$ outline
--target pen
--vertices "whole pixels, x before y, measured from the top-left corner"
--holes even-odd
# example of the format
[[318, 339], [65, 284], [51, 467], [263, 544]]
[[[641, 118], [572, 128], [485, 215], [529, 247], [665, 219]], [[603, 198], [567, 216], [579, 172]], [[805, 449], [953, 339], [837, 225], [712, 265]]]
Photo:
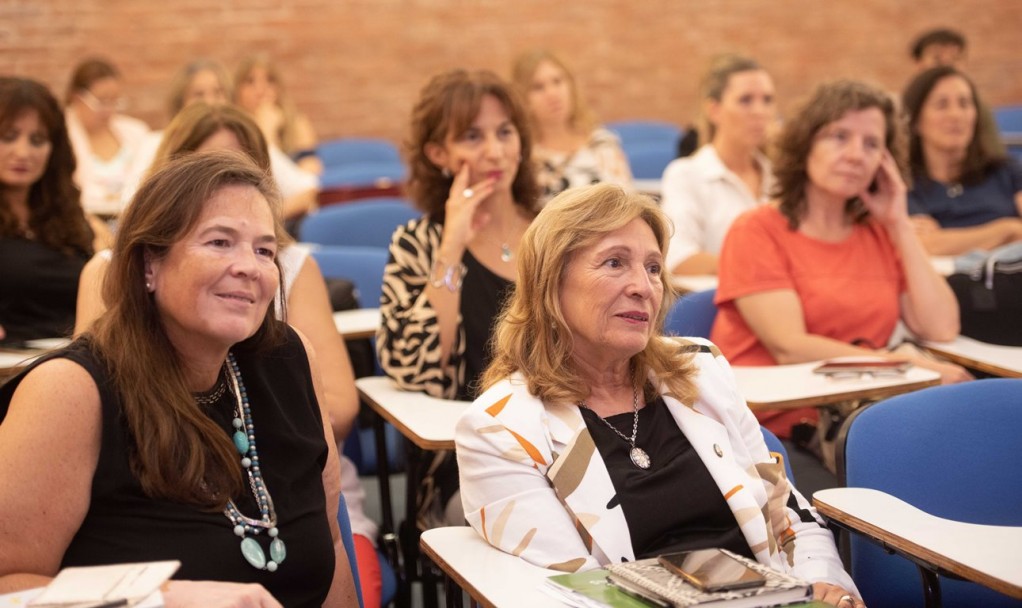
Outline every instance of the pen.
[[124, 606], [128, 606], [129, 602], [125, 597], [121, 599], [108, 601], [89, 605], [85, 608], [116, 608]]

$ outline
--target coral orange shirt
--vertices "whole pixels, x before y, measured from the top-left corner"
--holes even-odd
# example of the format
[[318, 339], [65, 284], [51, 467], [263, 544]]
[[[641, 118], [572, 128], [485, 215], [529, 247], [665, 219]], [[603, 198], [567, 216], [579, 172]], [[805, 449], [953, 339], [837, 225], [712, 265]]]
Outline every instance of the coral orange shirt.
[[719, 310], [710, 338], [733, 365], [775, 365], [776, 361], [747, 325], [734, 304], [737, 298], [767, 291], [783, 289], [793, 289], [801, 302], [807, 332], [849, 343], [858, 342], [878, 349], [886, 345], [900, 317], [900, 294], [905, 290], [905, 279], [899, 257], [885, 230], [873, 221], [854, 225], [851, 236], [838, 243], [824, 242], [790, 229], [786, 219], [773, 204], [747, 211], [734, 222], [724, 242], [719, 263], [719, 284], [715, 299]]

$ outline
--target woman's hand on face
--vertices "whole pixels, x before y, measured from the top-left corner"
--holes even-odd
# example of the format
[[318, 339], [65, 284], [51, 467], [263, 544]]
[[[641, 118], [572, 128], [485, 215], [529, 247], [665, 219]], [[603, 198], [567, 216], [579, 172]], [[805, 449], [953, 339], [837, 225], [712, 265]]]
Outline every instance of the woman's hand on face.
[[889, 151], [885, 150], [875, 177], [870, 187], [860, 193], [860, 197], [865, 207], [876, 220], [886, 227], [891, 228], [908, 219], [907, 202], [907, 188], [901, 176], [893, 157]]
[[261, 584], [246, 584], [212, 581], [170, 581], [162, 593], [166, 608], [284, 608]]
[[854, 596], [844, 589], [838, 586], [825, 583], [819, 582], [813, 584], [813, 598], [824, 602], [839, 608], [864, 608], [865, 606], [861, 599]]
[[444, 241], [463, 249], [470, 243], [480, 229], [490, 220], [489, 214], [477, 212], [480, 203], [493, 193], [496, 181], [492, 178], [487, 178], [474, 184], [469, 185], [470, 170], [467, 164], [463, 164], [461, 168], [455, 176], [445, 206], [445, 217], [443, 237]]

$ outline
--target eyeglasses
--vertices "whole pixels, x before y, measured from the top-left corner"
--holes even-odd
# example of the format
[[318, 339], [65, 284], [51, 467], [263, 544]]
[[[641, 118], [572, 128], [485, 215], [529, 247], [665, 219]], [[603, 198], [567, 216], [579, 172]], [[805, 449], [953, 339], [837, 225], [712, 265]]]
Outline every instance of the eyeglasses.
[[126, 109], [127, 103], [123, 98], [119, 97], [112, 99], [100, 99], [86, 89], [83, 89], [78, 92], [79, 99], [93, 112], [109, 111], [119, 112]]

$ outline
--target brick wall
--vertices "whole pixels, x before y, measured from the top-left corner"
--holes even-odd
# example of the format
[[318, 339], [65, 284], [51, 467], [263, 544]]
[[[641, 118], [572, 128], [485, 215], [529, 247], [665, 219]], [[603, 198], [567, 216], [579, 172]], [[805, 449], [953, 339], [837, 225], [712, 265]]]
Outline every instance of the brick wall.
[[107, 56], [121, 68], [133, 113], [157, 128], [165, 123], [164, 106], [168, 80], [181, 64], [200, 55], [215, 58], [232, 68], [240, 58], [256, 50], [268, 51], [285, 67], [286, 86], [300, 108], [310, 116], [321, 136], [366, 135], [399, 139], [404, 135], [409, 108], [429, 75], [457, 66], [490, 68], [504, 75], [516, 52], [539, 45], [561, 52], [577, 69], [584, 93], [603, 120], [642, 117], [687, 123], [696, 107], [696, 85], [709, 55], [736, 50], [757, 57], [774, 75], [782, 109], [822, 79], [840, 76], [863, 77], [900, 92], [913, 70], [906, 53], [911, 36], [928, 26], [951, 25], [962, 30], [971, 41], [967, 68], [991, 105], [1022, 102], [1022, 2], [1015, 0], [562, 0], [218, 0], [0, 0], [0, 71], [39, 78], [61, 95], [75, 61], [91, 53]]

